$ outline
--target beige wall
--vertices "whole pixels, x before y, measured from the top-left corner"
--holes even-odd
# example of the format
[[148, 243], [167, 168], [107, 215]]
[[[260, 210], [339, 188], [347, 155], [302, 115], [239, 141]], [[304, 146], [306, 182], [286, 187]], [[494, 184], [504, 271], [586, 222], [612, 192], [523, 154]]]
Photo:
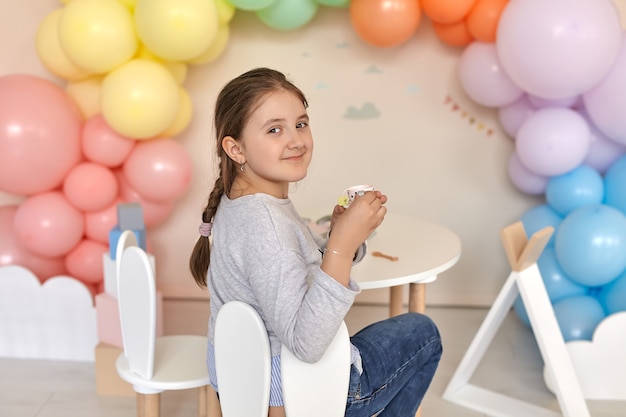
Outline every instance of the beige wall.
[[[461, 49], [448, 47], [436, 39], [427, 20], [423, 19], [417, 34], [407, 44], [391, 49], [369, 47], [352, 31], [347, 11], [323, 7], [312, 23], [297, 31], [280, 32], [267, 28], [251, 14], [239, 12], [231, 24], [231, 37], [227, 49], [218, 61], [191, 69], [185, 84], [195, 104], [195, 115], [189, 128], [177, 138], [189, 152], [193, 161], [194, 177], [188, 193], [178, 201], [171, 219], [148, 234], [157, 262], [158, 285], [167, 297], [205, 297], [204, 292], [196, 288], [187, 270], [187, 259], [197, 235], [200, 212], [214, 179], [211, 116], [216, 93], [227, 80], [252, 67], [269, 66], [286, 72], [308, 94], [316, 152], [308, 178], [294, 188], [292, 198], [302, 211], [325, 209], [329, 212], [345, 185], [370, 182], [389, 196], [388, 210], [422, 217], [445, 225], [460, 236], [463, 246], [461, 261], [427, 289], [429, 303], [487, 305], [495, 298], [509, 271], [498, 233], [501, 228], [518, 220], [525, 211], [542, 201], [522, 194], [511, 185], [507, 176], [507, 162], [514, 145], [498, 125], [495, 111], [475, 104], [462, 92], [457, 81], [456, 68]], [[27, 73], [54, 79], [39, 62], [34, 47], [34, 38], [39, 22], [51, 11], [63, 5], [55, 0], [26, 0], [17, 2], [2, 0], [0, 4], [0, 38], [3, 43], [0, 74]], [[365, 119], [344, 118], [348, 107], [360, 108], [370, 102], [380, 113], [380, 117]], [[362, 302], [385, 302], [386, 291], [370, 291], [359, 297]], [[0, 204], [19, 202], [20, 197], [0, 193]]]

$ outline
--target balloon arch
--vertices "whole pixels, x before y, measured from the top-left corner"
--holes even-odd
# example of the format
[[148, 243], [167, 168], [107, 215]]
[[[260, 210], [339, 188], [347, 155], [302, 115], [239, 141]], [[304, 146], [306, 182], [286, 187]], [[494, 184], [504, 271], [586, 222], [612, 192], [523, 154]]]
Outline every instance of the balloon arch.
[[[116, 205], [121, 202], [139, 202], [143, 207], [146, 227], [156, 226], [170, 216], [174, 201], [185, 193], [192, 177], [190, 159], [176, 138], [192, 120], [192, 102], [184, 84], [189, 67], [208, 64], [217, 59], [229, 44], [229, 24], [238, 9], [253, 13], [268, 27], [285, 32], [309, 24], [321, 7], [348, 8], [352, 28], [365, 43], [377, 48], [393, 48], [413, 37], [423, 18], [429, 18], [439, 40], [461, 50], [457, 75], [466, 94], [478, 104], [496, 109], [502, 127], [516, 145], [509, 161], [509, 177], [514, 187], [529, 195], [545, 195], [546, 202], [521, 216], [529, 235], [550, 224], [556, 228], [555, 236], [538, 262], [565, 339], [589, 339], [597, 323], [611, 313], [626, 310], [626, 122], [626, 44], [616, 8], [610, 0], [354, 0], [67, 0], [40, 22], [36, 38], [37, 55], [49, 71], [67, 82], [64, 90], [49, 81], [22, 73], [0, 77], [0, 191], [26, 196], [20, 205], [0, 207], [0, 265], [19, 264], [31, 269], [42, 280], [67, 273], [83, 282], [95, 293], [102, 291], [102, 254], [108, 250], [108, 232], [116, 224]], [[519, 302], [515, 308], [521, 320], [527, 320]]]

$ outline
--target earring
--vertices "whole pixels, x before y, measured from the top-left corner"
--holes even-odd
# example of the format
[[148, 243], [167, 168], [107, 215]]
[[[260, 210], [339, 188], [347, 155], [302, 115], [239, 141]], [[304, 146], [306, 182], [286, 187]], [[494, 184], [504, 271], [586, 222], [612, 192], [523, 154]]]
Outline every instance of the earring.
[[243, 172], [245, 171], [245, 163], [241, 163], [240, 166], [240, 171]]

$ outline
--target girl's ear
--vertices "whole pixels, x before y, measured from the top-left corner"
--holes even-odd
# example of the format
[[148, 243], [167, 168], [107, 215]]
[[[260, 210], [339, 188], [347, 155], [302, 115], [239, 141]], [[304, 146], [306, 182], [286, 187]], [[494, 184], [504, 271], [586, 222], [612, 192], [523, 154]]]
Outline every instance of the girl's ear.
[[239, 164], [245, 164], [245, 158], [241, 148], [240, 143], [231, 136], [227, 136], [222, 139], [221, 145], [223, 149], [228, 156], [235, 162]]

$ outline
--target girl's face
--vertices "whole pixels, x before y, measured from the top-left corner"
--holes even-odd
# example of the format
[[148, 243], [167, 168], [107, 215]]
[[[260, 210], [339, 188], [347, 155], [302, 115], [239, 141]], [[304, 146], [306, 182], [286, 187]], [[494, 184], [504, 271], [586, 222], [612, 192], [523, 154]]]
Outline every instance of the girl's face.
[[242, 139], [239, 143], [241, 147], [240, 151], [245, 158], [245, 171], [241, 173], [257, 192], [263, 192], [279, 198], [287, 198], [289, 183], [301, 180], [305, 177], [312, 157], [313, 141], [309, 123], [309, 119], [304, 105], [294, 93], [284, 90], [280, 90], [269, 94], [262, 98], [258, 106], [252, 114], [244, 128]]

